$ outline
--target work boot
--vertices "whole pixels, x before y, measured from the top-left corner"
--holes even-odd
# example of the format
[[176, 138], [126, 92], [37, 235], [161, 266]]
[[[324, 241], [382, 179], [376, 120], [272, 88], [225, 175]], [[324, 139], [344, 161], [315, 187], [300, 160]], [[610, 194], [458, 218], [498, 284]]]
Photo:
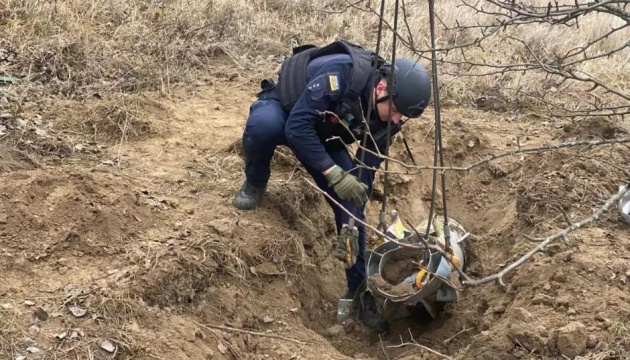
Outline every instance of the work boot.
[[358, 321], [363, 324], [368, 328], [378, 333], [386, 333], [389, 329], [389, 322], [379, 314], [377, 302], [373, 295], [369, 291], [365, 291], [358, 299], [354, 300], [356, 308], [358, 307]]
[[237, 208], [241, 210], [252, 210], [258, 207], [264, 193], [266, 189], [266, 184], [256, 186], [252, 184], [245, 180], [241, 188], [236, 195], [233, 200], [233, 205]]

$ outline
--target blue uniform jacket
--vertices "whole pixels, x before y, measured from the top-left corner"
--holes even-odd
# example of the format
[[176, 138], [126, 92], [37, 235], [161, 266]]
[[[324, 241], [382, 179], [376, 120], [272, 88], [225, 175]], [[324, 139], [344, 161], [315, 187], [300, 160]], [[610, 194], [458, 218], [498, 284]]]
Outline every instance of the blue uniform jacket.
[[[346, 87], [352, 65], [348, 55], [328, 55], [311, 61], [307, 69], [307, 85], [288, 116], [285, 129], [285, 136], [288, 144], [300, 159], [320, 173], [336, 164], [326, 151], [330, 151], [331, 146], [324, 144], [316, 129], [319, 122], [325, 121], [321, 111], [332, 111], [337, 105]], [[366, 152], [364, 161], [365, 165], [375, 168], [380, 167], [381, 159]], [[372, 89], [369, 85], [362, 95], [362, 103], [363, 109], [368, 109], [368, 96]], [[384, 122], [377, 121], [377, 128], [371, 127], [372, 134], [388, 125]], [[362, 171], [369, 178], [360, 179], [371, 185], [373, 175], [371, 171]], [[368, 141], [368, 149], [376, 151], [372, 141]], [[370, 118], [376, 118], [377, 114], [373, 113]], [[356, 157], [360, 159], [361, 148]], [[383, 145], [379, 150], [383, 153]], [[336, 142], [340, 140], [332, 140]]]

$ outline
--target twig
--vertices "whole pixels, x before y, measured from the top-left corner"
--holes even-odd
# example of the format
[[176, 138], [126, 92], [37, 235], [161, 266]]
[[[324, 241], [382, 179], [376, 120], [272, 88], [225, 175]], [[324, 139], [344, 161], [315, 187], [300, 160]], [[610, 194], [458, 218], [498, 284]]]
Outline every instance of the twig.
[[224, 326], [207, 324], [207, 325], [195, 322], [199, 326], [207, 329], [210, 328], [218, 329], [240, 333], [243, 333], [256, 336], [267, 337], [279, 339], [288, 341], [303, 345], [307, 343], [296, 339], [286, 337], [279, 335], [273, 334], [263, 333], [240, 329]]
[[[478, 161], [467, 166], [461, 167], [420, 166], [407, 164], [402, 161], [388, 157], [379, 153], [375, 152], [360, 145], [357, 146], [366, 152], [383, 159], [387, 159], [409, 169], [424, 170], [464, 171], [468, 171], [485, 164], [498, 159], [523, 153], [539, 153], [549, 151], [556, 151], [562, 148], [572, 147], [584, 145], [590, 147], [609, 144], [617, 144], [630, 143], [630, 137], [628, 138], [620, 138], [614, 139], [571, 141], [552, 145], [531, 147], [525, 147], [497, 154], [493, 154], [484, 159]], [[382, 170], [364, 165], [358, 165], [368, 169], [383, 172]]]
[[441, 353], [426, 346], [419, 344], [413, 337], [410, 330], [409, 331], [412, 342], [409, 343], [401, 342], [401, 344], [395, 345], [390, 345], [386, 347], [389, 348], [399, 348], [407, 346], [412, 346], [417, 347], [430, 352], [445, 359], [452, 360], [454, 359], [451, 357]]
[[230, 343], [229, 343], [218, 334], [210, 327], [199, 323], [197, 322], [193, 322], [197, 325], [204, 328], [209, 331], [222, 342], [226, 343], [229, 349], [237, 359], [242, 359], [238, 353], [232, 346]]
[[383, 353], [387, 360], [391, 360], [390, 359], [387, 353], [382, 339], [380, 334], [379, 333], [379, 337], [381, 348], [383, 352]]
[[468, 328], [464, 327], [462, 330], [445, 340], [442, 342], [446, 345], [451, 341], [461, 334], [466, 332], [472, 330], [472, 328]]
[[495, 274], [476, 280], [467, 280], [463, 281], [463, 285], [476, 286], [493, 281], [497, 281], [500, 285], [504, 286], [503, 277], [509, 272], [515, 269], [527, 261], [535, 254], [545, 249], [545, 247], [553, 241], [560, 238], [565, 238], [570, 233], [598, 219], [626, 193], [630, 192], [630, 188], [626, 190], [622, 189], [607, 200], [602, 207], [595, 211], [591, 216], [573, 224], [565, 229], [545, 238], [541, 240], [540, 244], [535, 247], [516, 261], [509, 265], [499, 272]]

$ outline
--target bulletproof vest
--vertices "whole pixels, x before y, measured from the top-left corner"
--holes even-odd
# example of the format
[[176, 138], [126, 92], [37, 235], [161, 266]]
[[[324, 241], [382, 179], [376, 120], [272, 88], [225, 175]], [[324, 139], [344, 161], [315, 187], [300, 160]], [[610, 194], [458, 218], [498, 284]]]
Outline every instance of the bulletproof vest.
[[[307, 85], [307, 67], [311, 61], [321, 56], [337, 54], [348, 54], [353, 64], [345, 91], [341, 96], [339, 106], [332, 111], [342, 118], [348, 118], [363, 119], [361, 108], [361, 93], [371, 79], [374, 53], [354, 44], [344, 40], [339, 40], [323, 47], [317, 47], [313, 45], [304, 45], [293, 49], [293, 55], [286, 59], [281, 67], [279, 75], [280, 80], [277, 86], [278, 93], [281, 104], [287, 113], [291, 110]], [[385, 62], [383, 58], [377, 57], [377, 67]], [[356, 129], [358, 134], [362, 129]], [[353, 141], [343, 140], [349, 143]]]

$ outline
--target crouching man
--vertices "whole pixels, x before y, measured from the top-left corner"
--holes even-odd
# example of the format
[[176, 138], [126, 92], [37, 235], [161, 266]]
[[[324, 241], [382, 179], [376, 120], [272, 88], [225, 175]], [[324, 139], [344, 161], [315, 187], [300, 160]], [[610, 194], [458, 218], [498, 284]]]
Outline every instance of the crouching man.
[[[393, 66], [379, 57], [375, 70], [373, 64], [374, 53], [347, 41], [337, 41], [323, 47], [305, 46], [294, 49], [293, 55], [283, 62], [277, 85], [271, 80], [262, 81], [262, 90], [251, 106], [242, 138], [245, 160], [245, 181], [233, 200], [233, 205], [240, 210], [252, 210], [260, 205], [270, 176], [270, 163], [277, 145], [288, 146], [312, 177], [319, 188], [359, 219], [364, 220], [364, 208], [372, 188], [375, 172], [383, 160], [367, 151], [362, 155], [360, 146], [355, 155], [356, 160], [363, 158], [363, 169], [359, 172], [359, 164], [351, 158], [346, 146], [364, 139], [364, 132], [369, 130], [374, 137], [361, 146], [383, 154], [387, 141], [387, 123], [391, 122], [390, 136], [398, 132], [402, 117], [415, 118], [420, 116], [430, 101], [431, 89], [430, 78], [421, 64], [409, 59], [397, 59]], [[364, 286], [366, 234], [364, 226], [357, 223], [355, 228], [348, 228], [350, 216], [332, 201], [326, 198], [334, 213], [338, 237], [334, 255], [345, 264], [347, 290], [343, 298], [351, 298]], [[393, 87], [388, 86], [393, 75]], [[373, 106], [369, 106], [371, 96]]]

